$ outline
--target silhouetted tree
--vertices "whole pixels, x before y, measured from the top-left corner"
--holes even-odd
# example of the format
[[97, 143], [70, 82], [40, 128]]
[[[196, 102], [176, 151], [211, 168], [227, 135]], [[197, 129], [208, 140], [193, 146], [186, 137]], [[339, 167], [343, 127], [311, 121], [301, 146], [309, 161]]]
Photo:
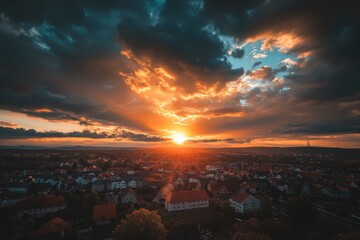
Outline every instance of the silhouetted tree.
[[256, 211], [255, 215], [258, 219], [263, 220], [265, 218], [271, 218], [272, 216], [272, 203], [270, 199], [266, 199], [262, 204], [260, 208]]
[[167, 232], [164, 226], [161, 221], [159, 214], [155, 211], [150, 211], [146, 209], [142, 208], [134, 211], [125, 217], [125, 220], [121, 220], [120, 224], [114, 229], [113, 234], [116, 239], [124, 239], [141, 240], [145, 239], [150, 240], [164, 240], [167, 234]]
[[309, 224], [313, 223], [316, 218], [316, 211], [310, 199], [301, 195], [291, 199], [288, 203], [288, 211], [291, 218], [296, 224]]

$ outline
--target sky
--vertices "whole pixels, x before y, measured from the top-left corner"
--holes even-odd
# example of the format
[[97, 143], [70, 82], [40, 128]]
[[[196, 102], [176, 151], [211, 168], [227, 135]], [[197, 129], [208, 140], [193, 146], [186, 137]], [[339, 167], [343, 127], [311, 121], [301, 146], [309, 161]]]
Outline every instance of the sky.
[[175, 139], [186, 140], [182, 145], [200, 147], [297, 146], [306, 146], [307, 138], [313, 146], [360, 148], [360, 68], [359, 64], [360, 22], [356, 1], [292, 0], [187, 0], [120, 0], [94, 1], [67, 0], [59, 1], [37, 0], [3, 0], [0, 5], [0, 145], [66, 146], [71, 145], [124, 147], [131, 146], [145, 147], [172, 146]]

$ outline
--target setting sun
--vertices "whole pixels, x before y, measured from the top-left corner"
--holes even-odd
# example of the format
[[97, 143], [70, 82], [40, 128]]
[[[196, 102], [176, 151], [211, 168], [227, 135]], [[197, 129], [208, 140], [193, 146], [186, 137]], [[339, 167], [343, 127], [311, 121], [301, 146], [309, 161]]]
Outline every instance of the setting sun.
[[184, 135], [185, 134], [179, 133], [175, 133], [172, 137], [174, 142], [177, 144], [183, 144], [185, 142], [186, 138]]

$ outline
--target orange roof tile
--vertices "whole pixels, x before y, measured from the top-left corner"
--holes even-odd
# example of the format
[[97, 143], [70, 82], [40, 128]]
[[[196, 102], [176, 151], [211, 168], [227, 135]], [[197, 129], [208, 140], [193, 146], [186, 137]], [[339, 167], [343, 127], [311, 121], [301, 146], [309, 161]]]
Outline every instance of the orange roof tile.
[[233, 199], [234, 201], [241, 202], [242, 202], [246, 200], [250, 195], [250, 194], [246, 192], [242, 192], [238, 194], [237, 194], [230, 198]]
[[64, 197], [62, 196], [50, 195], [46, 195], [48, 196], [38, 196], [40, 197], [34, 196], [30, 196], [22, 200], [16, 204], [16, 208], [19, 209], [28, 209], [47, 208], [64, 206], [66, 205], [66, 201]]
[[38, 230], [36, 231], [35, 235], [43, 235], [47, 234], [60, 232], [71, 228], [71, 224], [62, 219], [58, 217], [56, 217], [45, 224]]
[[109, 203], [107, 204], [102, 204], [94, 205], [93, 212], [93, 220], [96, 221], [107, 220], [111, 220], [116, 218], [116, 205], [113, 203]]
[[193, 191], [182, 191], [174, 192], [168, 195], [167, 197], [167, 201], [171, 203], [179, 202], [196, 201], [203, 200], [207, 200], [210, 198], [205, 190], [195, 190]]

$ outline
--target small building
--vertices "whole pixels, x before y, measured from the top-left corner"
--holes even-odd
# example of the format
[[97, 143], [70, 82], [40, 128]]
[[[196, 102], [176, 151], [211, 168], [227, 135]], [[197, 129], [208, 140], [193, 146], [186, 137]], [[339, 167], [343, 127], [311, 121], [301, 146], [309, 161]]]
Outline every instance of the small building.
[[343, 186], [339, 186], [337, 187], [338, 191], [338, 197], [339, 199], [343, 199], [346, 200], [351, 198], [351, 192], [349, 188]]
[[166, 199], [166, 196], [172, 192], [174, 188], [174, 186], [170, 183], [160, 189], [152, 201], [154, 203], [164, 203]]
[[222, 195], [227, 195], [228, 193], [228, 191], [225, 184], [224, 183], [220, 183], [212, 179], [212, 181], [211, 179], [207, 185], [207, 190], [212, 194], [215, 196]]
[[17, 182], [13, 183], [8, 182], [4, 183], [0, 183], [0, 190], [6, 190], [11, 192], [26, 193], [28, 189], [29, 183]]
[[103, 192], [105, 189], [105, 183], [101, 180], [99, 179], [91, 183], [91, 191], [94, 192]]
[[0, 190], [0, 207], [11, 206], [15, 205], [16, 203], [20, 201], [26, 197], [25, 193], [17, 192], [4, 191]]
[[135, 192], [130, 188], [125, 188], [120, 194], [118, 201], [122, 203], [130, 203], [134, 204], [139, 202], [139, 198]]
[[80, 185], [87, 185], [97, 180], [97, 178], [92, 174], [87, 174], [89, 175], [79, 176], [79, 177], [75, 179], [75, 182]]
[[321, 193], [324, 195], [329, 197], [330, 198], [334, 199], [338, 199], [338, 192], [332, 188], [330, 187], [324, 187], [320, 189]]
[[42, 227], [35, 232], [35, 235], [44, 238], [49, 239], [47, 238], [54, 237], [50, 239], [61, 239], [65, 237], [65, 233], [71, 229], [71, 224], [62, 219], [58, 217], [57, 217], [53, 219], [44, 224]]
[[97, 224], [99, 225], [108, 223], [112, 220], [116, 219], [116, 204], [112, 203], [109, 203], [105, 204], [100, 204], [94, 205], [93, 210], [93, 221]]
[[208, 208], [209, 206], [209, 197], [206, 191], [204, 190], [195, 190], [193, 191], [179, 191], [168, 194], [166, 198], [165, 209], [170, 212], [173, 211], [178, 211], [191, 209], [204, 208]]
[[230, 201], [230, 206], [234, 208], [235, 211], [242, 214], [252, 212], [259, 208], [260, 208], [260, 203], [259, 199], [258, 199], [252, 195], [246, 192], [242, 192], [236, 195], [235, 195], [229, 199]]
[[256, 194], [257, 192], [257, 184], [255, 182], [251, 182], [249, 183], [241, 183], [239, 186], [239, 191], [242, 192], [248, 192], [252, 194]]

